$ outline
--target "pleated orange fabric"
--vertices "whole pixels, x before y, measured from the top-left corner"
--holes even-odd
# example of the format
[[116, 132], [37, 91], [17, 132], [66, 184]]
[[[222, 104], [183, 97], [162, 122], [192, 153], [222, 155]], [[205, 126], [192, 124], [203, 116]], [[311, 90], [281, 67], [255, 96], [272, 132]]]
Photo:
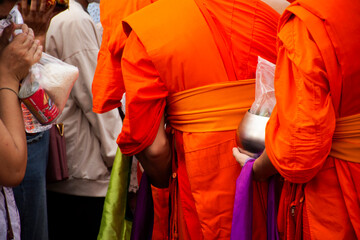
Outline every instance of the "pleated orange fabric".
[[[122, 68], [126, 92], [126, 114], [121, 135], [117, 139], [122, 152], [126, 154], [136, 154], [152, 144], [157, 132], [162, 115], [167, 112], [167, 98], [179, 92], [208, 85], [229, 81], [227, 72], [210, 30], [196, 4], [191, 0], [178, 1], [174, 0], [160, 0], [125, 19], [125, 29], [130, 33], [123, 52]], [[181, 208], [174, 215], [178, 217], [175, 223], [171, 223], [171, 230], [176, 230], [171, 237], [183, 239], [229, 239], [230, 235], [236, 180], [240, 172], [240, 166], [233, 158], [231, 149], [236, 145], [235, 137], [236, 128], [226, 131], [184, 132], [174, 129], [178, 161], [176, 176], [178, 184], [177, 207]], [[232, 62], [236, 77], [239, 81], [254, 78], [258, 55], [272, 62], [276, 61], [276, 30], [279, 14], [263, 2], [256, 0], [206, 0], [205, 4], [216, 24], [222, 31], [232, 56]], [[255, 227], [257, 239], [266, 239], [266, 228], [263, 219], [258, 218]], [[264, 208], [259, 207], [260, 214], [255, 214], [264, 218]], [[264, 194], [259, 194], [254, 201], [259, 203]]]
[[154, 240], [164, 240], [168, 239], [169, 220], [169, 189], [167, 188], [162, 189], [156, 188], [152, 185], [152, 192], [154, 207], [154, 224], [152, 238]]
[[330, 156], [347, 161], [356, 163], [360, 163], [360, 114], [356, 114], [341, 118], [336, 119], [336, 126], [335, 130], [331, 149]]
[[255, 79], [250, 79], [248, 80], [242, 80], [217, 83], [190, 89], [173, 94], [167, 98], [167, 119], [171, 127], [182, 132], [201, 132], [230, 131], [236, 129], [239, 124], [239, 118], [241, 120], [253, 102], [255, 89]]
[[[341, 1], [331, 0], [298, 0], [288, 7], [281, 19], [279, 27], [279, 51], [275, 76], [275, 89], [277, 104], [268, 123], [266, 131], [266, 147], [270, 160], [285, 180], [279, 208], [278, 225], [282, 239], [360, 239], [360, 188], [359, 179], [360, 173], [358, 137], [359, 132], [356, 115], [360, 114], [360, 90], [359, 86], [360, 72], [359, 46], [360, 32], [360, 3], [348, 0]], [[348, 147], [353, 149], [342, 149], [343, 142], [349, 141]]]

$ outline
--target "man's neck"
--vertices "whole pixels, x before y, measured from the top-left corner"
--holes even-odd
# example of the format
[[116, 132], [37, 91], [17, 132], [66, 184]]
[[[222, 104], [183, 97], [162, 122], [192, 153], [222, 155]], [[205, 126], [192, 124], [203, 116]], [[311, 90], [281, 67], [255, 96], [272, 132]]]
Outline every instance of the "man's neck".
[[88, 2], [87, 0], [74, 0], [77, 2], [80, 4], [81, 4], [85, 11], [86, 11], [87, 8], [89, 3]]

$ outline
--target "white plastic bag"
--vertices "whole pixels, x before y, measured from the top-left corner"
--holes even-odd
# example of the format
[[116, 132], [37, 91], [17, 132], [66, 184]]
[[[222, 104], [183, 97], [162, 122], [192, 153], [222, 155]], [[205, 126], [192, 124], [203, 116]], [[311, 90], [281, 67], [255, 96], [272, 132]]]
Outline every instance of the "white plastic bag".
[[[58, 110], [58, 115], [60, 115], [64, 108], [72, 88], [74, 84], [78, 77], [79, 73], [78, 68], [62, 61], [45, 53], [43, 53], [39, 63], [34, 64], [30, 69], [29, 73], [22, 83], [19, 93], [19, 97], [22, 99], [31, 96], [34, 92], [40, 88], [44, 89], [49, 98], [48, 100], [50, 108], [54, 103]], [[47, 122], [39, 118], [38, 109], [36, 113], [32, 108], [27, 105], [28, 108], [39, 121], [40, 123], [45, 124], [51, 123], [51, 121]], [[45, 108], [43, 112], [47, 118], [48, 117], [45, 111], [49, 111]]]
[[258, 63], [256, 73], [255, 100], [250, 109], [250, 113], [257, 115], [268, 117], [270, 116], [273, 109], [276, 103], [274, 86], [275, 64], [272, 63], [258, 56]]
[[78, 68], [74, 66], [64, 62], [48, 54], [43, 53], [39, 63], [39, 67], [42, 71], [45, 77], [38, 79], [39, 83], [45, 90], [49, 96], [54, 102], [59, 109], [60, 113], [63, 111], [65, 105], [75, 81], [78, 79], [79, 72]]

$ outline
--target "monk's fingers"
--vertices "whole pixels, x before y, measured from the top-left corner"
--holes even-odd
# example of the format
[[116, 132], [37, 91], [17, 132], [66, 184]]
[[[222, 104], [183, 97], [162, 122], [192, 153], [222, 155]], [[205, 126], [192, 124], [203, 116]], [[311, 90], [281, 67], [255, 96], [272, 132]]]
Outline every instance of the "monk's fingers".
[[247, 155], [252, 158], [256, 158], [256, 154], [245, 150], [239, 147], [238, 146], [238, 150], [242, 153]]
[[242, 167], [244, 166], [246, 161], [249, 157], [249, 156], [240, 152], [238, 148], [235, 147], [231, 150], [233, 151], [233, 155], [236, 160], [241, 166]]

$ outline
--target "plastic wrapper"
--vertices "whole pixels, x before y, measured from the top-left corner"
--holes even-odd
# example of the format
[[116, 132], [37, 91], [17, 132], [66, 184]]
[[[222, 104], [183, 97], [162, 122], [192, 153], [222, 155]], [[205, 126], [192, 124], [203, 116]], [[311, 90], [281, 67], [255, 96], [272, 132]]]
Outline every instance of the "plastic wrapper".
[[65, 105], [70, 93], [73, 86], [79, 75], [79, 71], [77, 67], [66, 63], [50, 55], [43, 53], [42, 57], [39, 63], [39, 68], [43, 67], [42, 71], [46, 77], [40, 78], [38, 79], [39, 83], [45, 90], [57, 106], [60, 112], [61, 113]]
[[[39, 63], [33, 65], [30, 69], [28, 76], [23, 81], [19, 93], [19, 97], [25, 104], [30, 111], [37, 119], [42, 124], [48, 124], [54, 121], [61, 113], [64, 108], [72, 88], [78, 77], [79, 72], [77, 67], [71, 65], [64, 62], [45, 53], [44, 52], [39, 62]], [[40, 97], [35, 96], [40, 94], [41, 93]]]
[[258, 63], [256, 71], [256, 77], [255, 96], [255, 100], [250, 109], [250, 113], [257, 115], [268, 117], [270, 116], [273, 109], [276, 103], [274, 86], [275, 64], [272, 63], [258, 56]]

